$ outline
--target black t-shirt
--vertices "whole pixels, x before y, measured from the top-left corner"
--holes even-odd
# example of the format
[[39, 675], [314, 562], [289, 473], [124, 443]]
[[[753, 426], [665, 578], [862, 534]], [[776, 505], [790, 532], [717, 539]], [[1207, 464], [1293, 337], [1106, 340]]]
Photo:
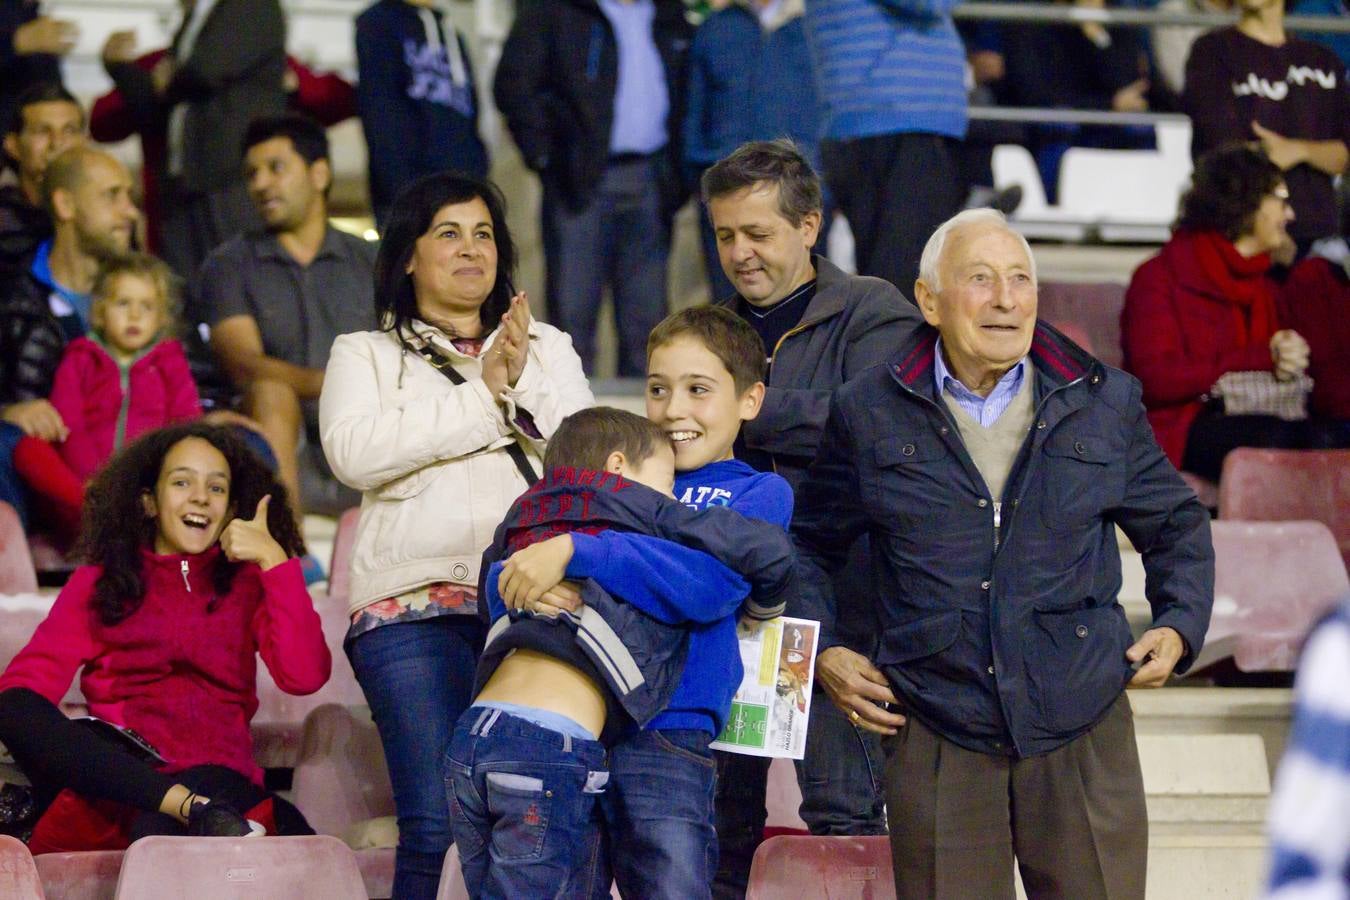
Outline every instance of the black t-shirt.
[[[756, 307], [737, 295], [732, 307], [735, 312], [749, 323], [762, 339], [770, 363], [774, 351], [782, 337], [798, 325], [816, 292], [816, 280], [812, 279], [770, 307]], [[745, 445], [743, 432], [738, 436], [734, 449], [734, 456], [760, 471], [769, 472], [774, 471], [772, 457], [766, 452], [749, 448]]]
[[[1192, 156], [1197, 159], [1212, 148], [1233, 141], [1250, 142], [1257, 138], [1250, 125], [1254, 121], [1285, 137], [1306, 140], [1341, 140], [1350, 144], [1350, 90], [1346, 86], [1344, 65], [1332, 50], [1322, 45], [1291, 36], [1282, 46], [1270, 46], [1246, 35], [1233, 26], [1206, 33], [1194, 43], [1187, 62], [1182, 106], [1193, 123]], [[1305, 163], [1286, 171], [1285, 176], [1296, 218], [1288, 230], [1296, 239], [1307, 240], [1337, 233], [1336, 203], [1332, 177]]]

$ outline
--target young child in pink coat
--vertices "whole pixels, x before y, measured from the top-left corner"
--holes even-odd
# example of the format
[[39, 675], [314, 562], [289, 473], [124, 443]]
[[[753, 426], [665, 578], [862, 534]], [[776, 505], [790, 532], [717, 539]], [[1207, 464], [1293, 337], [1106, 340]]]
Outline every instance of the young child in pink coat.
[[182, 345], [172, 337], [173, 277], [166, 264], [147, 254], [134, 254], [105, 264], [94, 284], [90, 335], [70, 342], [55, 375], [50, 399], [69, 431], [64, 441], [54, 445], [33, 437], [23, 438], [15, 449], [14, 466], [31, 490], [43, 499], [58, 540], [71, 541], [78, 531], [84, 487], [97, 469], [117, 450], [146, 431], [201, 416], [199, 397]]

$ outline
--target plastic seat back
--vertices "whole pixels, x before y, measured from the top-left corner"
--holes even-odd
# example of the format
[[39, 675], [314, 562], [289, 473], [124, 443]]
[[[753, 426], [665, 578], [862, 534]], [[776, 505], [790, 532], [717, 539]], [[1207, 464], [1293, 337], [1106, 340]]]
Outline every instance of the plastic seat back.
[[1324, 523], [1334, 535], [1345, 563], [1350, 568], [1350, 450], [1293, 450], [1237, 448], [1225, 457], [1220, 483], [1219, 510], [1221, 518], [1254, 521], [1314, 520]]
[[[1123, 359], [1120, 332], [1120, 316], [1124, 303], [1125, 285], [1108, 282], [1090, 283], [1056, 282], [1046, 281], [1038, 286], [1038, 317], [1056, 326], [1107, 365], [1120, 367]], [[1079, 336], [1086, 337], [1086, 344], [1079, 340]]]
[[172, 897], [187, 900], [291, 900], [308, 896], [325, 900], [368, 900], [354, 853], [337, 838], [322, 835], [297, 837], [215, 838], [152, 836], [134, 842], [126, 852], [117, 886], [116, 900], [167, 900]]
[[25, 844], [17, 839], [8, 835], [0, 835], [0, 897], [16, 900], [45, 900], [45, 893], [33, 858]]
[[54, 900], [113, 900], [124, 853], [119, 850], [39, 854], [34, 858], [46, 895]]
[[321, 834], [344, 837], [352, 826], [366, 820], [395, 814], [392, 789], [378, 732], [368, 716], [360, 720], [345, 707], [328, 704], [312, 711], [305, 720], [302, 732], [300, 755], [293, 772], [292, 799], [315, 830]]
[[794, 900], [805, 896], [824, 900], [888, 900], [895, 897], [895, 886], [891, 860], [889, 838], [885, 836], [858, 837], [776, 836], [761, 844], [754, 857], [746, 896], [747, 900]]
[[460, 867], [458, 850], [456, 846], [452, 845], [445, 858], [437, 893], [437, 900], [469, 900], [469, 894]]
[[22, 594], [36, 592], [38, 586], [33, 558], [22, 524], [15, 510], [8, 503], [0, 502], [0, 594]]
[[352, 508], [343, 512], [338, 521], [333, 543], [333, 547], [329, 570], [328, 592], [331, 598], [340, 598], [344, 605], [350, 593], [350, 570], [360, 512], [360, 508]]
[[1194, 671], [1230, 656], [1242, 671], [1294, 671], [1300, 647], [1310, 628], [1350, 589], [1350, 580], [1328, 528], [1320, 522], [1247, 522], [1220, 520], [1211, 523], [1216, 559], [1215, 601], [1205, 645], [1194, 666]]

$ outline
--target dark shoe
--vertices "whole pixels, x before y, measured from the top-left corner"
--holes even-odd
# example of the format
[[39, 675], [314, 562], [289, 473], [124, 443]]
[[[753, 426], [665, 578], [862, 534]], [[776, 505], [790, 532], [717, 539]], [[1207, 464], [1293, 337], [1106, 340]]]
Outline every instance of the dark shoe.
[[253, 831], [248, 820], [227, 804], [215, 802], [195, 803], [190, 808], [188, 819], [188, 833], [194, 836], [229, 836], [236, 837], [251, 836]]

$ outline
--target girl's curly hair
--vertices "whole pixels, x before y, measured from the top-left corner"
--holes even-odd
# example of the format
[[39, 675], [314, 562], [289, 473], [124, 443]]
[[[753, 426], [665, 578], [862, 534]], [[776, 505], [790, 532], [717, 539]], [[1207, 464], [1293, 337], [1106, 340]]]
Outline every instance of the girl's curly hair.
[[[298, 556], [306, 552], [283, 486], [233, 429], [195, 421], [149, 432], [116, 454], [97, 473], [87, 489], [78, 555], [85, 562], [103, 567], [94, 589], [93, 607], [103, 625], [114, 625], [132, 615], [143, 603], [145, 586], [142, 576], [142, 550], [153, 547], [157, 528], [155, 519], [146, 516], [142, 496], [155, 493], [164, 458], [179, 441], [193, 437], [207, 441], [224, 456], [230, 469], [230, 515], [250, 517], [263, 495], [272, 494], [268, 517], [269, 532], [288, 555]], [[239, 566], [222, 560], [213, 573], [215, 597], [227, 595]]]

